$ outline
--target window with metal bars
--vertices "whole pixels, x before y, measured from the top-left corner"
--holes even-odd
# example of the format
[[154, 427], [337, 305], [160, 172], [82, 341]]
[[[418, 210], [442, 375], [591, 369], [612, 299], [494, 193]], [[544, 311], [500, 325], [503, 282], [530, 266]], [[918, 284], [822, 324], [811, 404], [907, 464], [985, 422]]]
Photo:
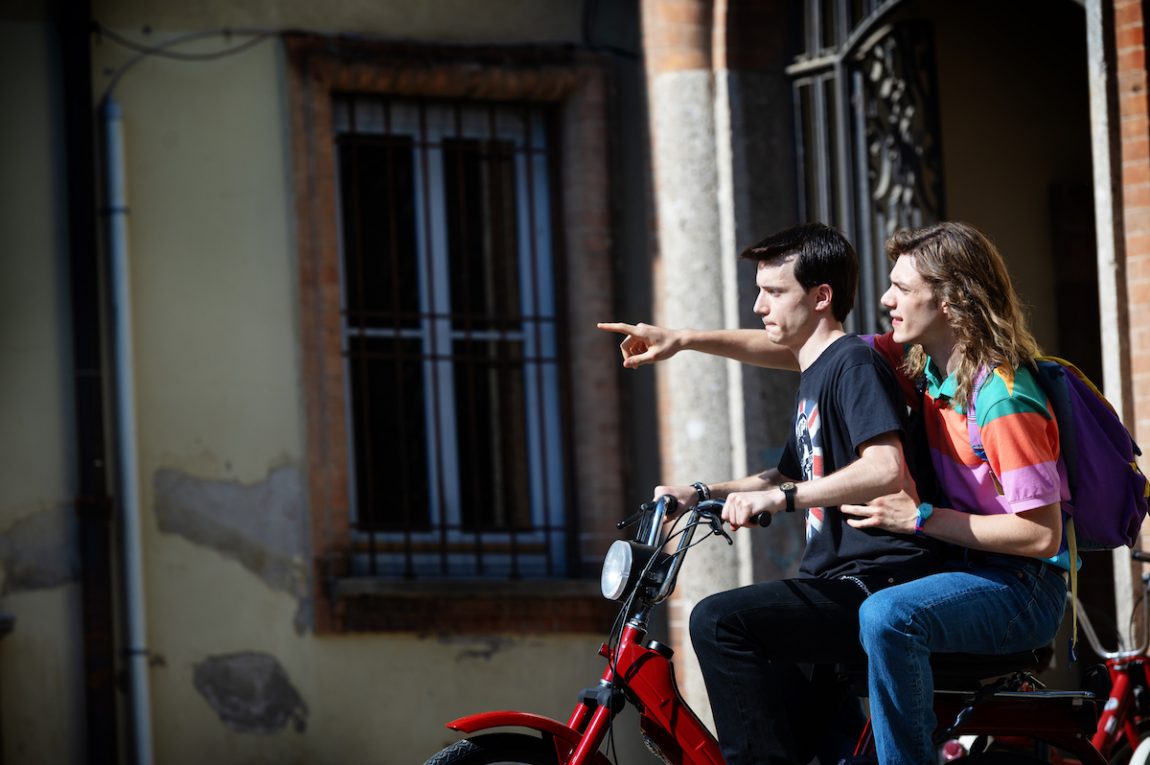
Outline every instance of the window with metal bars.
[[557, 286], [551, 219], [551, 144], [545, 107], [338, 94], [333, 105], [341, 230], [342, 329], [351, 471], [352, 574], [388, 577], [481, 576], [515, 577], [558, 576], [567, 573], [569, 533], [562, 480], [563, 454]]

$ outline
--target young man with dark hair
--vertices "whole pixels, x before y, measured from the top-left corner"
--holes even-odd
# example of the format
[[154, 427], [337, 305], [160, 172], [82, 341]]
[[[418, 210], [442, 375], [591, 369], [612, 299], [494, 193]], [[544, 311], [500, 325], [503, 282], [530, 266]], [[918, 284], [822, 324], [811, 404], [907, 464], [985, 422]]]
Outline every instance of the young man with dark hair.
[[[671, 495], [689, 506], [707, 496], [725, 499], [724, 517], [734, 529], [753, 525], [758, 514], [805, 510], [807, 543], [798, 578], [757, 584], [713, 595], [698, 603], [691, 616], [691, 638], [703, 672], [722, 749], [728, 764], [808, 762], [824, 741], [834, 697], [846, 698], [833, 673], [833, 663], [864, 659], [858, 639], [858, 609], [868, 594], [937, 569], [931, 544], [922, 538], [848, 526], [838, 508], [843, 503], [859, 503], [901, 490], [916, 492], [904, 464], [901, 438], [903, 411], [892, 370], [867, 344], [844, 331], [842, 322], [853, 305], [858, 270], [856, 252], [840, 233], [820, 224], [805, 224], [769, 236], [740, 255], [757, 261], [756, 281], [759, 291], [754, 307], [772, 344], [789, 351], [801, 373], [792, 432], [778, 466], [745, 478], [707, 484], [657, 486], [654, 496]], [[602, 329], [625, 333], [624, 357], [644, 351], [630, 324], [601, 324]]]

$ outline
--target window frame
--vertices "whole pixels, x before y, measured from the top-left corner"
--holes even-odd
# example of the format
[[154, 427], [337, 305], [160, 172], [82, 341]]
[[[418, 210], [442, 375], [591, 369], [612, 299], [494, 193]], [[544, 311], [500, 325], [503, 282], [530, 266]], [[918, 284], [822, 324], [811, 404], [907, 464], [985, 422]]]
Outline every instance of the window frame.
[[[368, 529], [355, 522], [353, 568], [360, 573], [412, 577], [477, 576], [553, 576], [567, 571], [573, 527], [565, 484], [563, 401], [566, 396], [557, 337], [565, 330], [559, 310], [552, 203], [555, 148], [550, 107], [537, 104], [335, 93], [333, 138], [339, 154], [345, 147], [410, 138], [413, 170], [415, 283], [406, 286], [417, 293], [418, 306], [403, 325], [371, 326], [347, 313], [347, 290], [353, 284], [345, 251], [340, 258], [345, 289], [342, 329], [347, 380], [354, 384], [358, 353], [351, 350], [356, 343], [402, 338], [419, 342], [422, 372], [422, 393], [428, 489], [429, 524], [421, 527]], [[526, 441], [528, 524], [522, 528], [493, 528], [464, 523], [464, 501], [478, 501], [464, 484], [463, 451], [457, 384], [472, 371], [457, 352], [457, 343], [472, 341], [522, 345], [523, 424]], [[453, 295], [452, 270], [463, 266], [451, 258], [450, 190], [445, 179], [452, 147], [467, 141], [505, 143], [515, 179], [515, 327], [473, 327], [464, 296]], [[356, 491], [357, 458], [349, 461], [352, 518], [363, 509]], [[341, 199], [341, 245], [346, 248], [348, 205], [355, 207], [351, 199]], [[348, 407], [349, 430], [365, 427]], [[350, 434], [349, 448], [354, 452], [359, 431]]]
[[[596, 577], [603, 552], [617, 535], [613, 524], [622, 513], [622, 438], [616, 356], [611, 339], [593, 326], [612, 312], [611, 191], [608, 168], [607, 111], [609, 68], [601, 55], [564, 47], [442, 47], [288, 33], [284, 38], [298, 268], [300, 345], [315, 629], [319, 634], [363, 630], [472, 632], [477, 629], [519, 632], [604, 630], [614, 611], [598, 592]], [[333, 124], [333, 95], [348, 93], [553, 104], [557, 112], [557, 167], [551, 171], [559, 312], [568, 331], [559, 333], [560, 358], [580, 359], [577, 382], [568, 368], [559, 371], [570, 393], [564, 403], [565, 463], [564, 488], [570, 515], [569, 578], [507, 582], [493, 587], [490, 580], [393, 580], [350, 576], [352, 555], [346, 377], [341, 349], [342, 335], [338, 183]]]

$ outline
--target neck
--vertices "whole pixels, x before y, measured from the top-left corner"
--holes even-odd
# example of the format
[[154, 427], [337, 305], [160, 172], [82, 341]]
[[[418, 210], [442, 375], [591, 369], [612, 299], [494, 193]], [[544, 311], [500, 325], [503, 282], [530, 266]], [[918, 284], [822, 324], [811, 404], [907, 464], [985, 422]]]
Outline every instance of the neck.
[[835, 320], [825, 320], [819, 322], [811, 333], [802, 344], [792, 349], [799, 364], [800, 371], [804, 371], [816, 361], [826, 348], [836, 340], [845, 335], [842, 323]]
[[961, 360], [961, 351], [952, 333], [948, 332], [945, 337], [929, 341], [922, 342], [923, 349], [935, 364], [947, 375], [953, 373]]

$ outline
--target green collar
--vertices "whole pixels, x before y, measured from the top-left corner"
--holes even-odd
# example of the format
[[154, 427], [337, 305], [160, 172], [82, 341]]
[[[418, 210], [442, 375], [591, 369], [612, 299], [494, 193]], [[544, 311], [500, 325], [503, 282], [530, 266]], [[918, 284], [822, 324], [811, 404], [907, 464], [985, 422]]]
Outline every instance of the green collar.
[[928, 357], [924, 372], [928, 390], [932, 398], [939, 400], [943, 398], [953, 399], [957, 386], [956, 376], [952, 374], [943, 378], [942, 373], [932, 359]]

